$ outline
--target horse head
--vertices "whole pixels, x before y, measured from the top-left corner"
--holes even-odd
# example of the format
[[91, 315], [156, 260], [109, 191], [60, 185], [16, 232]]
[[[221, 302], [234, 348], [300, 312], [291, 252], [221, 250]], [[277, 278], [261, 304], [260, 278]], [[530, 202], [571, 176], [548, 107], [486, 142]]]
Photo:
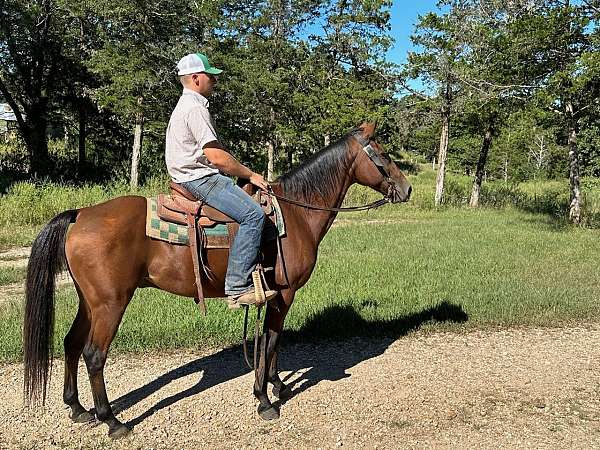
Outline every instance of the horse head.
[[411, 185], [404, 174], [384, 150], [382, 146], [374, 140], [376, 124], [372, 123], [364, 123], [359, 128], [354, 136], [358, 144], [356, 147], [357, 155], [355, 160], [356, 164], [354, 173], [355, 181], [362, 185], [368, 186], [385, 195], [388, 199], [394, 203], [409, 201], [412, 189]]

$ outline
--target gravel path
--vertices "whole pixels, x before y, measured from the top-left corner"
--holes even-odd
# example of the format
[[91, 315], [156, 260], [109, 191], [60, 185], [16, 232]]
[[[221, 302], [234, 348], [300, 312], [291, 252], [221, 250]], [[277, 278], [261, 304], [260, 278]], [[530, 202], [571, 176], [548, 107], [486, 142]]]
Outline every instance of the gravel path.
[[[110, 357], [106, 372], [108, 390], [120, 418], [135, 428], [127, 438], [113, 442], [106, 436], [107, 428], [96, 424], [71, 424], [61, 400], [63, 361], [55, 362], [46, 410], [25, 410], [21, 403], [21, 365], [0, 365], [0, 448], [113, 448], [117, 449], [228, 448], [490, 448], [581, 449], [600, 448], [600, 324], [591, 324], [559, 329], [515, 329], [464, 333], [415, 333], [399, 339], [354, 339], [342, 342], [288, 345], [283, 348], [281, 367], [296, 394], [281, 407], [281, 419], [267, 423], [258, 418], [251, 392], [253, 377], [243, 366], [240, 348], [197, 352]], [[90, 387], [80, 366], [80, 392], [84, 404], [91, 405]]]

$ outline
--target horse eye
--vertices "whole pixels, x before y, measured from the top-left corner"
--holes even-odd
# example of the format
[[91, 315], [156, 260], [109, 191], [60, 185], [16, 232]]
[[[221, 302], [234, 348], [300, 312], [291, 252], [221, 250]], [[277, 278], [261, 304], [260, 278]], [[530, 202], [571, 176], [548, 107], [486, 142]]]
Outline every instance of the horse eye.
[[381, 155], [382, 158], [388, 162], [391, 162], [391, 159], [388, 153], [386, 152], [382, 152]]

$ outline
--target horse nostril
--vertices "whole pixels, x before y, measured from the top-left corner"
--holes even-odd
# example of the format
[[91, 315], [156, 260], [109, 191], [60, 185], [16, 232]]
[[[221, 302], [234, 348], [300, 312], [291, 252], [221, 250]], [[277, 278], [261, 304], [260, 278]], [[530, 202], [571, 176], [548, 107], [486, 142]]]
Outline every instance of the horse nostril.
[[410, 197], [412, 192], [412, 186], [409, 185], [407, 192], [407, 199], [406, 197], [407, 201]]

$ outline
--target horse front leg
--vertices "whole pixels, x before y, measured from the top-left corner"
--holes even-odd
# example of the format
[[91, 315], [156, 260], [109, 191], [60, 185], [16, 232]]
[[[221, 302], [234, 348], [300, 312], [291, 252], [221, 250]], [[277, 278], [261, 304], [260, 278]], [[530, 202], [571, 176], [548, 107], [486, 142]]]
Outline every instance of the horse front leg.
[[285, 316], [288, 308], [283, 302], [277, 302], [281, 305], [278, 310], [269, 305], [266, 312], [263, 332], [260, 338], [258, 363], [255, 372], [254, 394], [259, 402], [258, 410], [259, 416], [265, 420], [271, 420], [279, 418], [280, 414], [277, 408], [273, 406], [268, 396], [267, 391], [269, 381], [278, 380], [279, 392], [285, 386], [278, 376], [277, 369], [276, 354]]
[[281, 333], [278, 333], [276, 339], [274, 354], [272, 358], [271, 363], [269, 370], [268, 376], [269, 382], [273, 385], [272, 392], [274, 396], [280, 400], [286, 400], [292, 397], [292, 389], [282, 381], [279, 376], [278, 365], [278, 356], [280, 347], [281, 337]]

